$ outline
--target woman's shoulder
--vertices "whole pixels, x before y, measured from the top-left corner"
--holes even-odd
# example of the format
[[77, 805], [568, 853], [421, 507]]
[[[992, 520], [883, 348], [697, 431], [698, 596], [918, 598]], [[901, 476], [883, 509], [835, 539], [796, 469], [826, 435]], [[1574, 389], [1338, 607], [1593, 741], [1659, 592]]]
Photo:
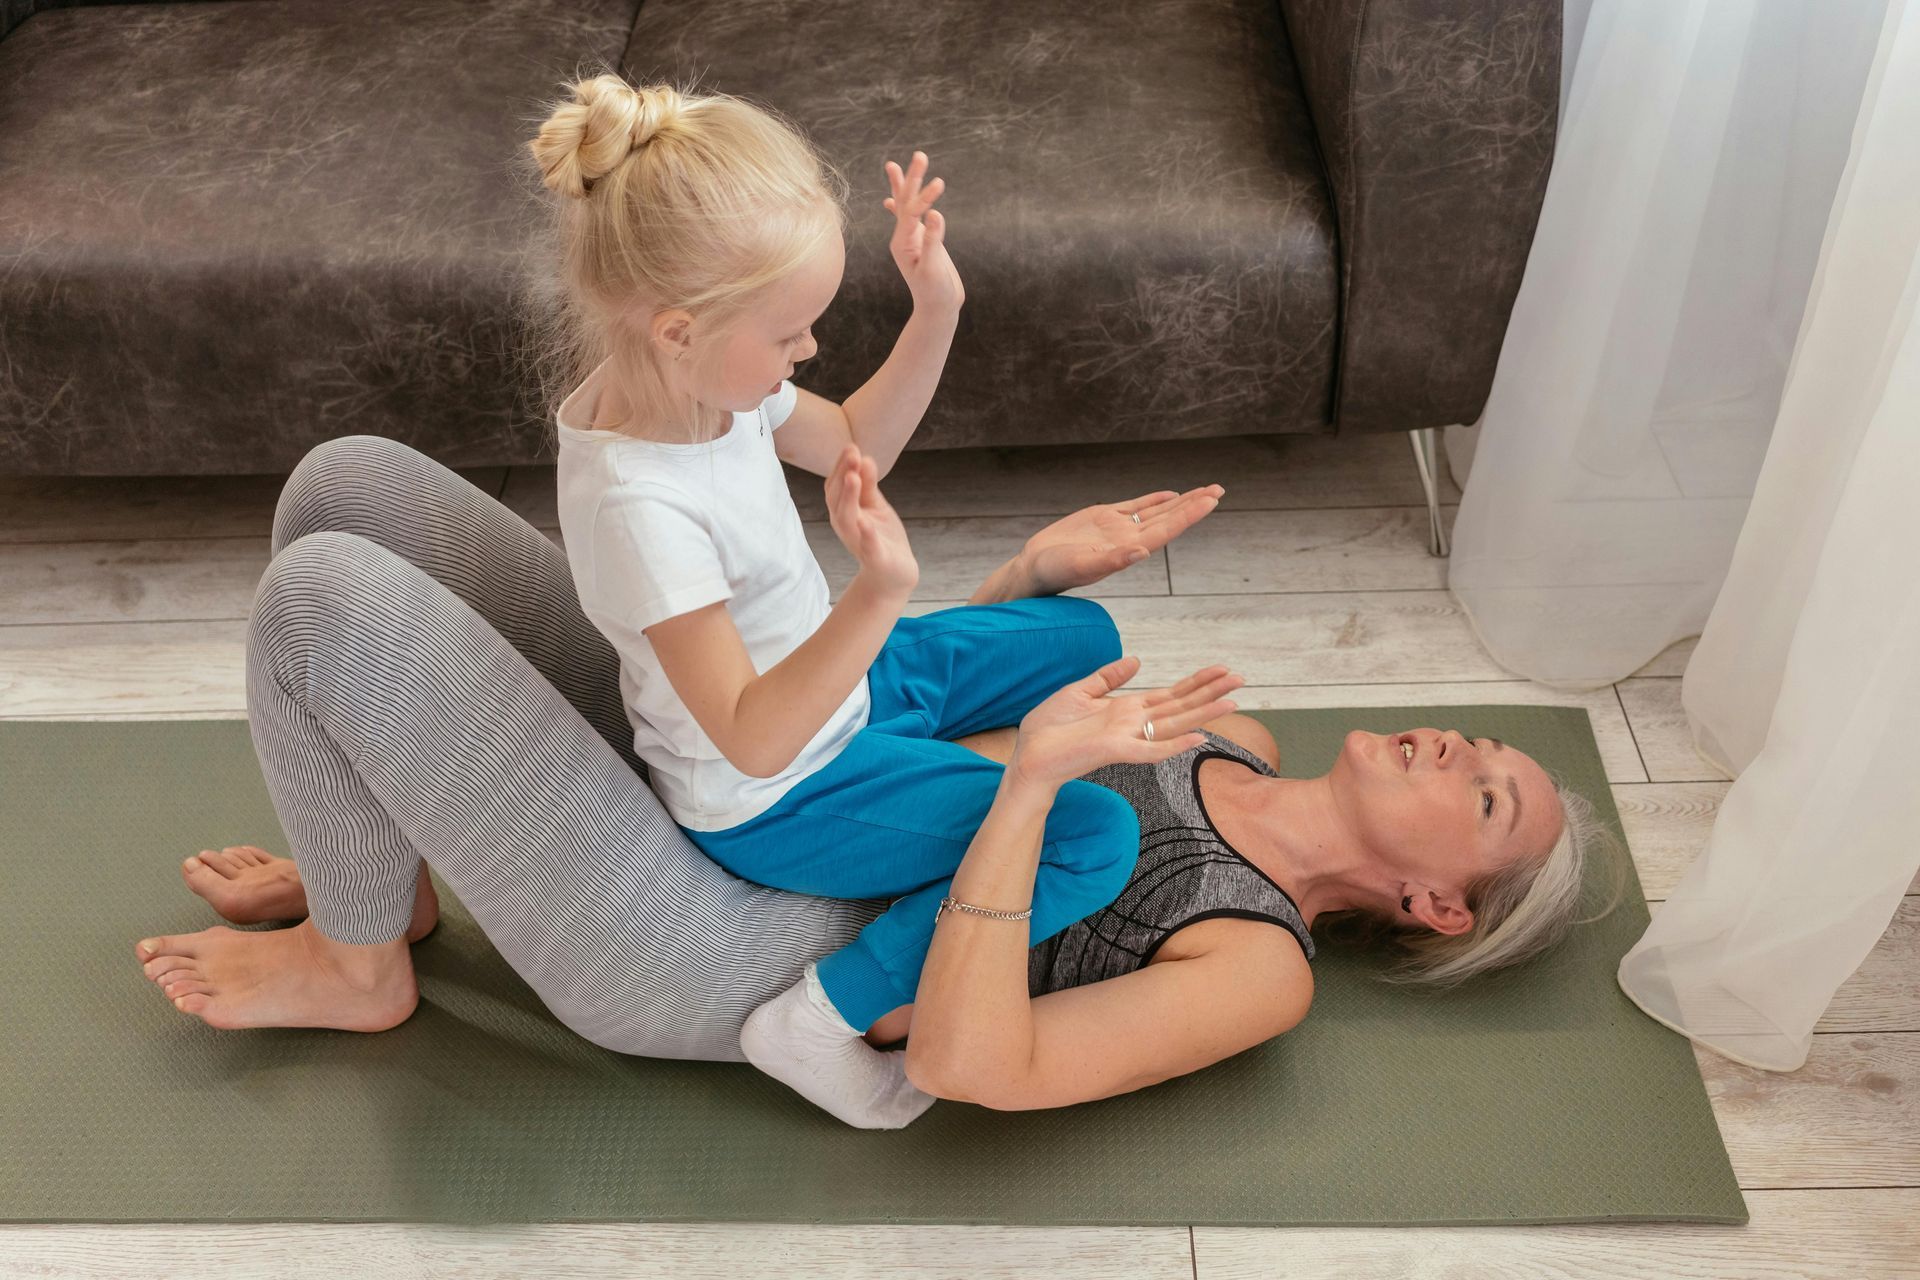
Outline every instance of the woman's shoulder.
[[1228, 958], [1234, 971], [1247, 974], [1259, 981], [1269, 981], [1304, 990], [1310, 998], [1313, 984], [1311, 965], [1297, 937], [1287, 928], [1277, 923], [1236, 917], [1217, 917], [1188, 924], [1170, 935], [1149, 960], [1147, 965], [1219, 955]]
[[1258, 720], [1243, 713], [1235, 712], [1212, 722], [1202, 730], [1209, 736], [1210, 745], [1219, 745], [1216, 739], [1223, 739], [1255, 758], [1277, 774], [1281, 761], [1279, 746], [1271, 732]]

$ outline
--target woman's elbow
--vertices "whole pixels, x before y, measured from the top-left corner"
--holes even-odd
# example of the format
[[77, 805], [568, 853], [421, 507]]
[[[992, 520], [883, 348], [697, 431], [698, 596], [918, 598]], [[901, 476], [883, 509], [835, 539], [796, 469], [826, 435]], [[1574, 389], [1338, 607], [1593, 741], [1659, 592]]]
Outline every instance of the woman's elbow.
[[914, 1053], [913, 1041], [909, 1037], [903, 1065], [907, 1080], [918, 1089], [936, 1098], [952, 1101], [972, 1101], [965, 1090], [958, 1087], [949, 1077], [950, 1073], [927, 1055]]

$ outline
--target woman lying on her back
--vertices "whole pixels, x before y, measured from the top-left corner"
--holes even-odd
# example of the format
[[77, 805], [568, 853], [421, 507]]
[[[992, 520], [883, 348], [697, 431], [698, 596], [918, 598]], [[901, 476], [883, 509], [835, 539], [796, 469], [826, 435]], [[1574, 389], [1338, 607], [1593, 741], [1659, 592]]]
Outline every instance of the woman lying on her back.
[[[835, 900], [764, 888], [728, 875], [682, 838], [636, 767], [613, 648], [580, 611], [562, 550], [515, 513], [426, 455], [383, 437], [351, 436], [317, 447], [289, 478], [275, 516], [272, 560], [255, 594], [247, 638], [249, 720], [264, 775], [299, 864], [241, 845], [186, 859], [186, 883], [234, 923], [311, 916], [292, 930], [148, 936], [135, 948], [145, 972], [178, 1008], [217, 1027], [325, 1026], [374, 1032], [405, 1020], [419, 999], [406, 944], [432, 929], [436, 908], [425, 860], [557, 1018], [582, 1036], [621, 1053], [739, 1061], [746, 1017], [886, 910], [887, 902]], [[1527, 957], [1566, 931], [1597, 828], [1585, 802], [1515, 747], [1426, 728], [1389, 736], [1353, 731], [1327, 774], [1282, 779], [1274, 741], [1255, 720], [1221, 713], [1236, 678], [1211, 667], [1164, 692], [1103, 697], [1135, 672], [1126, 658], [1040, 702], [1020, 725], [958, 740], [1009, 767], [955, 877], [927, 888], [929, 914], [945, 896], [994, 913], [1027, 910], [1038, 835], [1053, 794], [1080, 775], [1120, 793], [1139, 817], [1141, 854], [1108, 906], [1049, 938], [1031, 939], [1024, 925], [960, 908], [939, 912], [915, 995], [863, 1030], [875, 1048], [909, 1036], [905, 1071], [922, 1092], [1005, 1109], [1052, 1107], [1121, 1093], [1211, 1064], [1294, 1026], [1311, 1001], [1309, 930], [1322, 915], [1351, 912], [1385, 922], [1418, 953], [1401, 978], [1446, 983]], [[371, 917], [380, 934], [349, 945], [341, 935]], [[1024, 579], [1013, 560], [994, 579]]]

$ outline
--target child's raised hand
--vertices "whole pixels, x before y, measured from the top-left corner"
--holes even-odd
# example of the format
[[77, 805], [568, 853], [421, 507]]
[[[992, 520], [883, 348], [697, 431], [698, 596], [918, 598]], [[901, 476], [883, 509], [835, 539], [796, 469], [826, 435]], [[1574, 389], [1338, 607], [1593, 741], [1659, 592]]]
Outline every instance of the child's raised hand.
[[877, 463], [850, 441], [843, 449], [824, 485], [831, 526], [840, 540], [860, 566], [860, 576], [868, 578], [874, 585], [907, 597], [918, 583], [918, 567], [902, 522], [878, 488]]
[[944, 189], [944, 179], [937, 177], [923, 187], [921, 183], [929, 164], [925, 152], [915, 151], [904, 174], [895, 161], [884, 163], [892, 193], [882, 204], [896, 214], [896, 225], [889, 245], [892, 255], [907, 282], [916, 307], [957, 312], [964, 300], [964, 287], [944, 245], [945, 215], [930, 207]]

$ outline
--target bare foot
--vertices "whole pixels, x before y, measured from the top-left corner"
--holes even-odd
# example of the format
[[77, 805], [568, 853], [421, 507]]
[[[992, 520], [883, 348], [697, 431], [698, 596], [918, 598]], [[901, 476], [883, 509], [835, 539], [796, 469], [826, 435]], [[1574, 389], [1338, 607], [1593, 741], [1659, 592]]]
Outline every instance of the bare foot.
[[[276, 856], [257, 847], [244, 845], [204, 851], [183, 861], [182, 873], [188, 888], [209, 903], [221, 917], [235, 924], [304, 919], [309, 913], [304, 889], [294, 860]], [[437, 894], [423, 862], [416, 891], [413, 917], [405, 936], [408, 942], [417, 942], [433, 930], [438, 920]]]
[[417, 1006], [418, 994], [410, 953], [404, 940], [360, 947], [331, 941], [305, 921], [290, 929], [244, 933], [220, 925], [194, 934], [148, 938], [135, 945], [145, 973], [177, 1008], [221, 1029], [261, 1027], [323, 1027], [370, 1032], [388, 1029], [407, 1019]]

